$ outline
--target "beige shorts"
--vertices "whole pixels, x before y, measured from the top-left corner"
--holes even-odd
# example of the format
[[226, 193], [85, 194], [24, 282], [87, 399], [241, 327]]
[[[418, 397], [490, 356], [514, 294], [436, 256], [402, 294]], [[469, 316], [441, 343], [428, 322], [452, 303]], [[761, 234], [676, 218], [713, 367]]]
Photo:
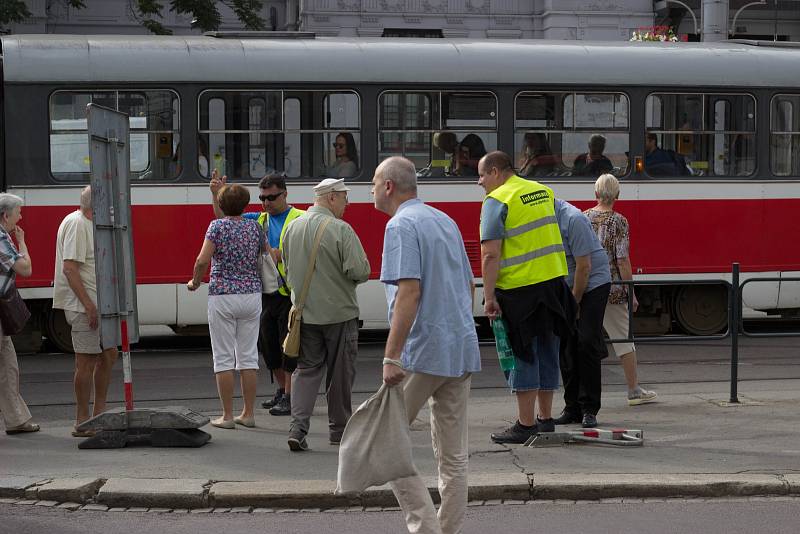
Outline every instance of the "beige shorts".
[[88, 315], [85, 313], [66, 310], [64, 311], [67, 322], [71, 325], [71, 334], [74, 352], [82, 354], [95, 355], [102, 353], [99, 324], [97, 329], [90, 328], [88, 320]]
[[[628, 309], [627, 304], [610, 304], [606, 304], [603, 326], [607, 333], [610, 339], [624, 339], [628, 337], [628, 331], [629, 327], [628, 318]], [[625, 355], [634, 351], [636, 346], [632, 342], [624, 343], [612, 343], [613, 350], [618, 357]]]

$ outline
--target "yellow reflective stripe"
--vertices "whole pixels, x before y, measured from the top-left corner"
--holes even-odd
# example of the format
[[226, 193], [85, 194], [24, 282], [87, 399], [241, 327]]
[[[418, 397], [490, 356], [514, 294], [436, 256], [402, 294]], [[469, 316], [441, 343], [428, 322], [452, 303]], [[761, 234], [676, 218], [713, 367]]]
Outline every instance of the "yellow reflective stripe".
[[553, 253], [564, 252], [563, 244], [556, 244], [545, 247], [517, 256], [506, 258], [500, 261], [500, 267], [501, 269], [521, 264]]
[[555, 216], [546, 216], [541, 218], [514, 228], [507, 229], [504, 235], [504, 238], [514, 237], [549, 224], [557, 224], [557, 220]]

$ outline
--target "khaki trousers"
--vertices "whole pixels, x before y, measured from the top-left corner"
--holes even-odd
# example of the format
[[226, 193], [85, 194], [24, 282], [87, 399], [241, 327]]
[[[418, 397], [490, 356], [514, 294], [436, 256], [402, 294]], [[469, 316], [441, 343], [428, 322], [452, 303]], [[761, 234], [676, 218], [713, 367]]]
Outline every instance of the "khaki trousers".
[[20, 425], [30, 420], [32, 416], [19, 391], [19, 372], [16, 352], [11, 337], [2, 335], [0, 339], [0, 411], [3, 417], [6, 429]]
[[461, 534], [468, 498], [467, 472], [468, 468], [468, 436], [467, 409], [471, 380], [471, 374], [453, 378], [417, 373], [411, 373], [404, 382], [405, 403], [409, 424], [413, 422], [426, 400], [431, 410], [430, 422], [433, 450], [438, 463], [439, 482], [438, 487], [441, 499], [441, 507], [437, 516], [431, 497], [424, 483], [419, 475], [393, 481], [390, 485], [405, 515], [408, 531], [413, 534]]
[[322, 379], [325, 374], [325, 390], [328, 407], [329, 433], [330, 440], [339, 441], [352, 412], [351, 392], [355, 376], [355, 362], [358, 346], [358, 319], [353, 319], [348, 321], [326, 325], [318, 325], [302, 323], [301, 330], [300, 352], [296, 370], [292, 373], [291, 414], [290, 434], [305, 436], [308, 432], [311, 418]]

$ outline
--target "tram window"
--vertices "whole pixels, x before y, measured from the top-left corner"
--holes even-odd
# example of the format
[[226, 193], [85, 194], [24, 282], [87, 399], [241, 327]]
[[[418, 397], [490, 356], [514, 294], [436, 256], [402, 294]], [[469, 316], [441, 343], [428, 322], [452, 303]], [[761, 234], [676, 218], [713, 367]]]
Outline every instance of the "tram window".
[[497, 148], [497, 103], [494, 94], [487, 92], [412, 92], [388, 91], [379, 96], [379, 116], [378, 157], [380, 161], [389, 157], [401, 155], [411, 160], [418, 170], [420, 178], [477, 177], [477, 162], [484, 154]]
[[290, 178], [332, 176], [351, 178], [359, 173], [360, 133], [360, 103], [357, 95], [349, 91], [204, 91], [200, 97], [200, 131], [201, 143], [207, 143], [212, 159], [212, 166], [231, 180], [254, 181], [269, 173], [283, 173]]
[[604, 172], [610, 172], [618, 176], [627, 175], [629, 166], [629, 102], [626, 95], [617, 93], [523, 92], [517, 95], [515, 103], [515, 145], [518, 156], [516, 162], [518, 174], [528, 177], [595, 177]]
[[179, 100], [177, 94], [171, 91], [104, 90], [91, 92], [57, 91], [51, 95], [49, 104], [50, 122], [50, 170], [55, 179], [87, 182], [90, 170], [86, 110], [87, 104], [92, 103], [118, 110], [129, 115], [130, 134], [130, 171], [135, 180], [166, 180], [175, 178], [181, 171], [177, 165], [180, 147]]
[[646, 138], [645, 171], [652, 177], [701, 176], [707, 177], [724, 176], [752, 176], [755, 171], [755, 98], [746, 94], [662, 94], [650, 94], [645, 102]]
[[776, 95], [773, 99], [771, 104], [770, 153], [770, 161], [772, 173], [777, 176], [800, 176], [800, 95]]

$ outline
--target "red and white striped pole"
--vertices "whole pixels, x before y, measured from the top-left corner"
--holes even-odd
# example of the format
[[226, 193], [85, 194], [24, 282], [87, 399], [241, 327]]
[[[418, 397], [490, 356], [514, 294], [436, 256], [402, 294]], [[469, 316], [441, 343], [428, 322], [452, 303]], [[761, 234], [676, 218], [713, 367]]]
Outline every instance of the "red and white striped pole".
[[124, 389], [126, 408], [127, 411], [131, 411], [134, 409], [133, 402], [132, 374], [131, 369], [130, 350], [127, 321], [126, 319], [121, 319], [120, 322], [122, 349], [123, 369]]

